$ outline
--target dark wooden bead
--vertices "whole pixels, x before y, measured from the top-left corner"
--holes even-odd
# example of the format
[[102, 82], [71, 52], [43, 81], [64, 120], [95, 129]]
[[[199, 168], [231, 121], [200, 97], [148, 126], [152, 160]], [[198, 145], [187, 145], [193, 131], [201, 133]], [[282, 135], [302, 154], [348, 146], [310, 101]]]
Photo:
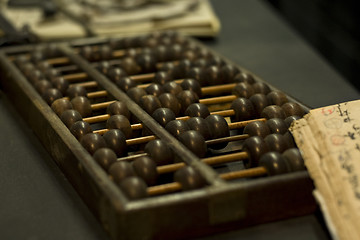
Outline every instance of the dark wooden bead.
[[119, 186], [121, 189], [130, 200], [134, 200], [143, 198], [147, 197], [147, 186], [144, 180], [143, 181], [140, 177], [132, 176], [133, 177], [129, 177], [120, 182]]
[[199, 102], [199, 98], [196, 93], [190, 90], [185, 90], [183, 91], [177, 95], [177, 97], [180, 103], [181, 107], [180, 113], [184, 113], [187, 108], [192, 104], [194, 103], [198, 103]]
[[62, 77], [56, 77], [51, 80], [52, 85], [60, 91], [63, 95], [66, 94], [67, 90], [69, 87], [69, 82]]
[[177, 117], [180, 113], [180, 108], [181, 106], [178, 100], [174, 94], [168, 93], [164, 93], [159, 96], [159, 100], [161, 104], [162, 107], [171, 109]]
[[197, 170], [190, 166], [186, 166], [176, 171], [174, 175], [174, 179], [175, 181], [180, 183], [183, 189], [184, 190], [188, 190], [197, 189], [202, 187], [206, 185], [206, 181], [205, 180], [200, 174]]
[[303, 116], [305, 113], [304, 109], [297, 103], [293, 102], [288, 102], [286, 103], [285, 103], [281, 106], [285, 113], [286, 117], [292, 116], [296, 116], [303, 117]]
[[47, 89], [53, 88], [53, 86], [50, 81], [45, 80], [41, 80], [37, 82], [34, 85], [35, 88], [40, 95], [43, 95]]
[[276, 105], [281, 106], [286, 103], [288, 102], [287, 96], [282, 92], [280, 91], [274, 90], [267, 94], [267, 98], [269, 103], [269, 105]]
[[193, 67], [188, 70], [188, 71], [185, 75], [186, 78], [190, 78], [199, 81], [199, 82], [201, 86], [205, 86], [206, 84], [205, 78], [204, 77], [204, 73], [203, 69], [202, 69], [198, 67]]
[[184, 79], [180, 84], [183, 90], [190, 90], [196, 93], [198, 97], [200, 97], [202, 96], [202, 92], [200, 84], [197, 80], [193, 79]]
[[[182, 54], [182, 58], [185, 60], [190, 60], [188, 61], [194, 62], [196, 60], [197, 56], [195, 52], [191, 50], [185, 50]], [[191, 63], [190, 67], [193, 65]], [[190, 69], [189, 68], [187, 69], [186, 70]]]
[[261, 121], [254, 121], [256, 122], [252, 122], [246, 125], [243, 132], [244, 134], [248, 134], [251, 136], [259, 136], [263, 138], [270, 134], [271, 133], [269, 128], [267, 124]]
[[307, 170], [304, 163], [304, 159], [302, 157], [300, 152], [298, 148], [290, 148], [283, 152], [283, 156], [286, 160], [286, 162], [288, 166], [288, 168], [291, 172]]
[[167, 60], [166, 57], [167, 59], [167, 50], [166, 46], [162, 45], [158, 45], [155, 49], [155, 55], [158, 61], [159, 61], [163, 62]]
[[189, 106], [185, 111], [185, 115], [189, 116], [190, 117], [199, 117], [204, 118], [204, 119], [210, 115], [210, 112], [208, 108], [205, 104], [198, 103], [194, 103], [190, 105]]
[[296, 146], [295, 140], [294, 139], [291, 133], [289, 132], [291, 131], [288, 131], [283, 135], [287, 143], [289, 148], [295, 148]]
[[167, 59], [172, 60], [179, 59], [181, 57], [183, 49], [181, 45], [177, 44], [172, 44], [167, 47]]
[[87, 133], [81, 138], [80, 143], [92, 156], [98, 149], [106, 147], [106, 143], [102, 136], [96, 133]]
[[98, 164], [104, 169], [107, 170], [113, 163], [117, 161], [117, 159], [116, 155], [112, 149], [108, 148], [101, 148], [97, 150], [96, 150], [93, 156], [93, 157]]
[[157, 83], [161, 85], [165, 85], [164, 84], [173, 80], [172, 75], [168, 72], [162, 71], [158, 71], [160, 72], [156, 72], [153, 80], [154, 83]]
[[23, 74], [27, 77], [29, 77], [29, 76], [32, 72], [32, 71], [36, 70], [36, 68], [33, 63], [27, 62], [28, 63], [24, 63], [24, 64], [19, 66], [19, 67]]
[[253, 94], [254, 96], [254, 90], [250, 84], [243, 82], [236, 84], [232, 91], [232, 94], [236, 95], [238, 97], [246, 98], [250, 98]]
[[293, 121], [300, 119], [300, 117], [298, 116], [290, 116], [286, 118], [285, 117], [285, 121], [287, 128], [291, 128], [290, 127]]
[[230, 64], [225, 64], [227, 65], [222, 66], [220, 70], [221, 76], [223, 82], [226, 83], [234, 82], [234, 78], [240, 71], [239, 69]]
[[99, 48], [98, 52], [98, 56], [99, 60], [106, 60], [111, 59], [112, 55], [112, 50], [109, 45], [105, 44], [107, 45], [101, 45]]
[[270, 134], [264, 138], [264, 139], [268, 146], [270, 151], [274, 151], [282, 153], [283, 152], [287, 149], [289, 148], [288, 142], [287, 142], [285, 137], [281, 134], [273, 133], [274, 134]]
[[122, 77], [119, 79], [115, 80], [116, 85], [122, 90], [126, 92], [130, 89], [136, 87], [137, 85], [135, 81], [134, 81], [129, 77]]
[[36, 63], [44, 60], [46, 57], [45, 53], [41, 50], [43, 49], [37, 49], [33, 51], [30, 56], [30, 60], [34, 63]]
[[170, 82], [165, 83], [163, 86], [164, 91], [168, 93], [174, 94], [175, 96], [184, 90], [182, 88], [180, 85], [181, 84], [179, 84], [174, 81], [170, 81]]
[[[20, 56], [16, 56], [14, 62], [17, 66], [21, 69], [22, 66], [28, 63], [29, 63], [29, 61], [26, 55], [18, 55]], [[45, 63], [47, 63], [46, 61]]]
[[237, 98], [232, 102], [231, 107], [235, 112], [235, 115], [231, 117], [233, 121], [242, 121], [252, 119], [256, 116], [256, 113], [254, 107], [252, 103], [249, 99], [243, 98]]
[[115, 82], [119, 80], [124, 77], [127, 77], [128, 74], [127, 73], [124, 69], [117, 67], [111, 67], [108, 71], [108, 76], [111, 81]]
[[261, 117], [268, 119], [275, 118], [285, 119], [285, 114], [283, 110], [280, 106], [274, 105], [270, 105], [266, 107], [262, 110]]
[[28, 79], [32, 84], [36, 84], [35, 83], [41, 80], [44, 80], [45, 78], [43, 74], [40, 70], [36, 69], [35, 69], [31, 71], [30, 71], [27, 77], [28, 77]]
[[91, 116], [92, 112], [92, 110], [90, 102], [88, 98], [83, 96], [77, 96], [71, 100], [72, 106], [73, 104], [73, 109], [79, 112], [82, 116], [82, 117], [86, 117]]
[[[52, 65], [48, 62], [46, 61], [42, 61], [37, 63], [36, 62], [36, 67], [42, 72], [44, 73], [46, 70], [51, 69], [52, 69]], [[16, 62], [16, 59], [15, 60]]]
[[128, 118], [126, 116], [122, 115], [113, 115], [107, 120], [106, 125], [106, 127], [109, 129], [120, 129], [124, 134], [127, 139], [129, 139], [132, 135], [132, 130], [131, 125]]
[[260, 117], [261, 113], [265, 107], [269, 105], [267, 98], [265, 95], [260, 93], [255, 93], [257, 94], [252, 95], [249, 99], [252, 103], [254, 107], [256, 114], [257, 117]]
[[73, 85], [71, 86], [67, 89], [66, 94], [70, 99], [72, 99], [79, 96], [83, 96], [85, 97], [87, 96], [87, 92], [85, 88], [82, 86], [77, 85]]
[[283, 119], [276, 118], [272, 118], [267, 121], [266, 124], [269, 128], [271, 133], [273, 133], [284, 134], [288, 129], [287, 125]]
[[80, 48], [80, 52], [79, 52], [81, 56], [85, 58], [90, 61], [94, 60], [93, 59], [93, 51], [91, 47], [92, 46], [87, 45], [85, 46], [84, 46]]
[[119, 65], [121, 69], [122, 68], [128, 75], [134, 75], [140, 73], [141, 69], [140, 67], [134, 59], [135, 58], [129, 57], [124, 57]]
[[152, 95], [146, 95], [142, 97], [141, 98], [139, 104], [149, 115], [152, 115], [155, 110], [161, 107], [161, 104], [159, 100], [156, 96]]
[[148, 185], [153, 185], [155, 184], [158, 177], [157, 168], [157, 166], [154, 160], [147, 156], [143, 156], [136, 159], [133, 163], [133, 168], [136, 175], [142, 178], [147, 184]]
[[102, 61], [98, 64], [97, 68], [100, 72], [106, 75], [108, 75], [108, 73], [111, 68], [112, 67], [108, 61]]
[[44, 72], [45, 79], [46, 78], [51, 80], [53, 79], [61, 76], [60, 72], [54, 68], [48, 68], [50, 69], [46, 69]]
[[82, 119], [82, 117], [80, 113], [75, 110], [71, 109], [67, 110], [66, 110], [62, 113], [60, 118], [63, 123], [70, 129], [73, 124], [78, 121], [81, 121]]
[[207, 121], [204, 118], [200, 117], [193, 117], [188, 120], [187, 119], [187, 124], [191, 130], [193, 130], [197, 131], [203, 136], [205, 140], [207, 140], [211, 139], [211, 131]]
[[80, 141], [83, 136], [87, 134], [92, 132], [92, 130], [89, 123], [82, 121], [78, 121], [74, 123], [70, 128], [71, 133]]
[[179, 71], [181, 71], [183, 74], [182, 75], [185, 73], [191, 68], [192, 64], [191, 60], [187, 58], [184, 59], [180, 60], [182, 61], [179, 61], [178, 67]]
[[279, 153], [277, 152], [268, 152], [261, 157], [259, 162], [259, 166], [262, 166], [266, 168], [268, 176], [269, 175], [270, 176], [282, 174], [289, 172], [289, 170], [287, 166], [285, 158]]
[[50, 88], [46, 90], [45, 91], [42, 96], [45, 101], [50, 105], [56, 100], [62, 98], [63, 96], [59, 90], [55, 88]]
[[245, 166], [248, 168], [257, 167], [259, 163], [261, 156], [269, 151], [269, 149], [266, 143], [262, 137], [258, 136], [253, 136], [249, 138], [247, 138], [244, 142], [243, 150], [247, 152], [249, 156], [247, 160], [244, 161]]
[[109, 148], [113, 150], [116, 154], [118, 157], [123, 156], [126, 154], [127, 146], [126, 141], [126, 137], [124, 133], [119, 129], [110, 129], [110, 130], [106, 132], [103, 136], [104, 139], [108, 147]]
[[153, 112], [152, 117], [163, 127], [165, 127], [167, 124], [168, 123], [176, 118], [175, 114], [171, 109], [167, 108], [158, 108]]
[[[223, 116], [217, 115], [209, 115], [209, 116], [205, 118], [209, 126], [210, 131], [211, 135], [211, 139], [215, 139], [219, 138], [228, 137], [230, 136], [230, 131], [228, 125], [226, 121]], [[229, 142], [224, 142], [226, 143], [214, 144], [213, 144], [210, 146], [209, 147], [213, 149], [221, 149], [226, 147], [228, 143]]]
[[159, 97], [163, 92], [164, 94], [164, 90], [163, 87], [159, 84], [155, 83], [151, 83], [145, 90], [146, 90], [147, 94], [153, 95], [157, 97]]
[[156, 65], [157, 61], [155, 57], [153, 55], [147, 54], [142, 54], [138, 56], [137, 55], [136, 60], [138, 65], [140, 66], [142, 74], [143, 73], [148, 73], [156, 71]]
[[62, 98], [54, 101], [51, 105], [52, 110], [59, 116], [65, 111], [73, 108], [73, 107], [70, 101], [66, 99]]
[[155, 161], [156, 165], [164, 165], [172, 163], [174, 160], [174, 155], [171, 149], [165, 141], [158, 139], [151, 141], [147, 143], [144, 149], [145, 152], [148, 153], [151, 158]]
[[172, 62], [167, 62], [163, 64], [162, 65], [159, 70], [159, 71], [163, 71], [166, 72], [172, 76], [174, 76], [174, 71], [176, 71], [176, 67], [174, 63]]
[[183, 133], [189, 130], [191, 130], [190, 129], [186, 122], [182, 120], [171, 120], [165, 127], [165, 129], [172, 135], [177, 138]]
[[130, 89], [127, 92], [127, 94], [134, 102], [139, 103], [141, 98], [146, 95], [147, 95], [146, 91], [145, 90], [141, 88], [134, 87]]
[[[225, 63], [221, 57], [219, 56], [214, 55], [209, 58], [208, 59], [208, 65], [207, 65], [208, 67], [212, 66], [216, 66], [219, 67], [219, 76], [222, 76], [221, 68]], [[223, 78], [221, 78], [221, 79], [223, 83]]]
[[241, 72], [237, 74], [234, 78], [234, 82], [245, 83], [250, 84], [250, 85], [255, 83], [255, 79], [254, 78], [251, 74], [243, 72]]
[[223, 83], [221, 78], [220, 69], [218, 66], [211, 66], [207, 68], [206, 68], [204, 72], [204, 78], [206, 79], [206, 83], [209, 85], [216, 85], [221, 84]]
[[207, 146], [204, 138], [198, 131], [192, 130], [191, 130], [181, 133], [178, 138], [180, 142], [198, 157], [201, 158], [205, 157], [207, 149]]
[[271, 91], [270, 87], [266, 84], [262, 82], [257, 82], [252, 85], [252, 86], [256, 94], [257, 93], [261, 93], [265, 95], [266, 95]]
[[127, 103], [125, 103], [121, 101], [116, 101], [108, 105], [108, 106], [106, 110], [107, 114], [112, 115], [123, 115], [127, 118], [130, 119], [130, 113], [126, 104]]
[[129, 162], [123, 161], [116, 161], [110, 166], [108, 171], [114, 182], [119, 185], [123, 180], [129, 177], [134, 176], [135, 176], [135, 173], [132, 166]]

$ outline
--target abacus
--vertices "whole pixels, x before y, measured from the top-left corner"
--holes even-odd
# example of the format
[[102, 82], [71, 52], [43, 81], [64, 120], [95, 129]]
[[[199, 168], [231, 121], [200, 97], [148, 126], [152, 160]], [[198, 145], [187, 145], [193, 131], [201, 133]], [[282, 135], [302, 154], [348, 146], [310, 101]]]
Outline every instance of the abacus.
[[311, 192], [313, 187], [300, 154], [288, 130], [292, 121], [301, 117], [308, 111], [307, 107], [262, 80], [254, 74], [211, 51], [196, 41], [173, 32], [161, 32], [135, 37], [103, 39], [96, 38], [76, 40], [69, 42], [32, 45], [5, 48], [0, 51], [1, 80], [4, 90], [84, 200], [113, 239], [129, 239], [180, 238], [202, 235], [311, 213], [317, 208]]

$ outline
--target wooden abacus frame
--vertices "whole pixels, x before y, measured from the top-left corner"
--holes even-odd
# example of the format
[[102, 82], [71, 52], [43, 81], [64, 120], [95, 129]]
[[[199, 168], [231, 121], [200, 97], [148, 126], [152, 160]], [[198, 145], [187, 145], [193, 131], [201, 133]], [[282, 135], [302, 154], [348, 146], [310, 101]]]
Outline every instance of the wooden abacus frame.
[[[130, 201], [110, 179], [105, 172], [75, 138], [9, 58], [9, 55], [29, 52], [35, 47], [31, 45], [5, 48], [0, 51], [0, 61], [1, 81], [4, 91], [26, 121], [36, 134], [77, 191], [113, 239], [129, 239], [182, 238], [190, 236], [195, 236], [277, 220], [307, 214], [316, 210], [316, 204], [312, 196], [313, 184], [306, 171], [239, 182], [226, 182], [210, 167], [203, 163], [165, 130], [113, 83], [100, 73], [79, 55], [75, 54], [71, 47], [105, 42], [105, 39], [89, 39], [77, 40], [70, 43], [58, 43], [61, 52], [116, 99], [125, 100], [131, 112], [159, 138], [166, 140], [174, 151], [185, 163], [198, 169], [208, 183], [207, 187], [195, 190], [175, 193]], [[221, 57], [228, 63], [235, 65], [225, 58]], [[257, 81], [263, 80], [254, 75]], [[200, 43], [195, 43], [204, 48]], [[248, 71], [239, 67], [241, 70]], [[293, 101], [297, 101], [289, 97]]]

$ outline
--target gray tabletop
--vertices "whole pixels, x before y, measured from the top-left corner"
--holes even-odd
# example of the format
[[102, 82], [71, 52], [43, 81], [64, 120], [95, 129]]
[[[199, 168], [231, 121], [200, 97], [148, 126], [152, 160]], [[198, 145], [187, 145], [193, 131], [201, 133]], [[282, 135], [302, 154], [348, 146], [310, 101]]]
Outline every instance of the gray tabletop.
[[[0, 147], [0, 194], [0, 230], [2, 239], [108, 239], [107, 235], [50, 157], [36, 137], [6, 99], [3, 92], [0, 92]], [[317, 107], [360, 98], [360, 94], [338, 74], [312, 49], [264, 2], [251, 0], [235, 1], [227, 1], [212, 1], [216, 11], [222, 23], [222, 30], [217, 40], [208, 40], [204, 43], [229, 59], [255, 73], [268, 82], [312, 107]], [[206, 237], [206, 239], [236, 239], [242, 237], [249, 239], [305, 239], [329, 239], [326, 231], [313, 214], [303, 217], [261, 225], [253, 227]]]

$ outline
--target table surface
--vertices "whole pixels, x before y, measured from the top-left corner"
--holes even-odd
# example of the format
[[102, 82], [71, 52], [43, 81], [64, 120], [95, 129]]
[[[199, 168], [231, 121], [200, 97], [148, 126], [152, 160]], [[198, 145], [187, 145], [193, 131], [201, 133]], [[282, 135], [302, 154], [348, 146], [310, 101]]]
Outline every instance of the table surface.
[[[3, 239], [108, 239], [107, 235], [95, 218], [87, 208], [36, 137], [7, 100], [2, 91], [0, 91], [0, 149], [0, 216], [0, 232]], [[211, 1], [222, 23], [222, 31], [217, 39], [203, 41], [207, 46], [236, 63], [255, 73], [266, 81], [311, 107], [318, 107], [351, 100], [358, 99], [360, 95], [349, 83], [336, 72], [307, 44], [277, 14], [272, 8], [262, 1], [246, 0], [241, 1], [230, 0], [226, 1]], [[329, 239], [329, 235], [314, 214], [302, 217], [271, 223], [205, 237], [204, 239], [236, 239], [242, 237], [248, 239], [305, 239]]]

